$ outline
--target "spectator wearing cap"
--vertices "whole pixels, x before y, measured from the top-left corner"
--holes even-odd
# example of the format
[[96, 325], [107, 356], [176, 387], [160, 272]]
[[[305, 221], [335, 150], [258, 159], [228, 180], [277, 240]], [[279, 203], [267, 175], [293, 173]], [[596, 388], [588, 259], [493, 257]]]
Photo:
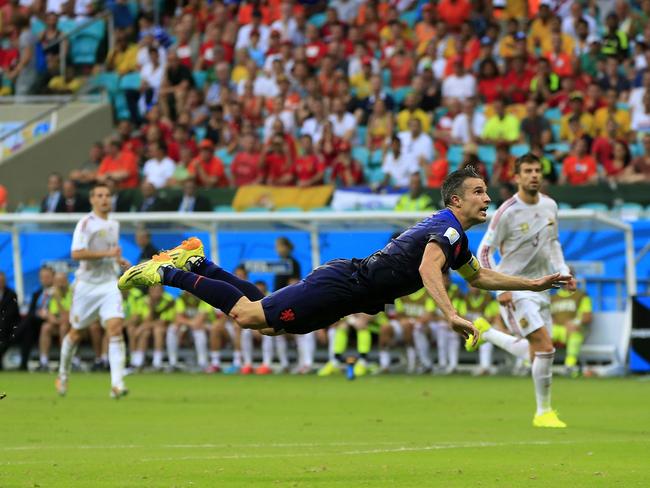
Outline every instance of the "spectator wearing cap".
[[615, 12], [610, 12], [605, 19], [605, 23], [606, 29], [602, 39], [602, 46], [601, 50], [604, 55], [616, 57], [620, 60], [623, 60], [628, 58], [630, 54], [629, 49], [629, 41], [627, 33], [620, 28], [619, 17]]
[[139, 179], [137, 159], [134, 153], [126, 149], [121, 149], [122, 143], [117, 139], [114, 138], [109, 140], [105, 147], [105, 156], [100, 164], [97, 174], [97, 181], [103, 183], [109, 178], [115, 182], [118, 189], [128, 189], [137, 188]]
[[425, 133], [429, 132], [431, 125], [429, 115], [417, 106], [417, 99], [415, 93], [408, 93], [404, 100], [404, 109], [399, 112], [396, 118], [396, 123], [398, 131], [406, 131], [409, 126], [409, 121], [413, 118], [419, 119], [422, 129]]
[[606, 133], [606, 126], [607, 122], [610, 118], [616, 121], [617, 125], [617, 139], [627, 140], [630, 134], [631, 123], [629, 110], [618, 108], [618, 93], [613, 89], [608, 89], [605, 95], [606, 106], [598, 109], [594, 116], [594, 129], [597, 134], [602, 134]]
[[453, 28], [459, 28], [461, 24], [467, 21], [470, 17], [472, 10], [472, 3], [468, 0], [441, 0], [437, 6], [437, 10], [438, 18], [449, 24]]
[[269, 40], [271, 29], [267, 26], [262, 24], [262, 13], [258, 10], [253, 10], [251, 23], [244, 25], [239, 29], [235, 46], [236, 49], [240, 49], [249, 47], [251, 38], [251, 34], [255, 32], [259, 37], [259, 44], [260, 48], [264, 53], [268, 48]]
[[402, 151], [401, 142], [399, 136], [392, 136], [390, 147], [385, 152], [381, 168], [384, 175], [382, 186], [407, 187], [412, 174], [419, 173], [420, 167], [416, 158], [411, 154], [407, 154]]
[[[575, 138], [584, 135], [591, 137], [595, 135], [594, 119], [592, 115], [584, 110], [584, 104], [581, 92], [575, 92], [570, 95], [569, 102], [569, 107], [570, 111], [562, 117], [560, 125], [560, 132], [559, 136], [561, 141], [573, 142]], [[571, 130], [570, 123], [572, 119], [577, 120], [581, 131], [577, 134]]]
[[148, 145], [148, 151], [149, 158], [145, 163], [142, 172], [145, 180], [149, 182], [157, 189], [163, 188], [167, 186], [175, 171], [175, 164], [173, 160], [167, 156], [165, 147], [163, 141], [158, 141]]
[[568, 156], [564, 159], [562, 167], [562, 172], [559, 179], [560, 184], [568, 184], [573, 186], [597, 183], [598, 179], [597, 164], [594, 158], [588, 152], [588, 139], [585, 137], [580, 137], [574, 141], [572, 149]]
[[294, 158], [292, 152], [282, 134], [277, 133], [272, 135], [268, 145], [265, 146], [261, 155], [261, 165], [266, 171], [266, 184], [273, 186], [288, 186], [293, 184], [295, 180], [294, 167]]
[[225, 173], [223, 162], [213, 154], [214, 146], [210, 140], [204, 139], [199, 145], [199, 155], [191, 161], [188, 167], [188, 171], [190, 175], [195, 178], [197, 185], [201, 187], [225, 187], [229, 185], [228, 179]]
[[334, 98], [332, 102], [332, 112], [327, 119], [332, 123], [333, 131], [336, 136], [349, 141], [356, 135], [357, 121], [353, 114], [347, 111], [343, 99], [339, 98]]
[[335, 183], [337, 187], [351, 187], [363, 184], [364, 178], [363, 168], [360, 163], [351, 157], [351, 144], [347, 141], [342, 141], [339, 147], [339, 152], [332, 166], [331, 180]]
[[260, 152], [257, 148], [254, 136], [250, 134], [245, 134], [240, 137], [240, 148], [237, 152], [231, 164], [230, 171], [233, 179], [234, 187], [240, 187], [246, 185], [260, 184], [264, 183], [266, 178], [265, 169], [262, 165]]
[[475, 96], [477, 92], [477, 85], [475, 77], [470, 73], [466, 72], [463, 64], [463, 60], [461, 56], [455, 56], [451, 61], [454, 69], [453, 74], [449, 75], [443, 82], [442, 87], [442, 94], [443, 98], [455, 98], [463, 101], [467, 98]]
[[493, 116], [487, 119], [482, 135], [482, 139], [488, 142], [497, 144], [502, 143], [506, 143], [510, 144], [519, 140], [520, 134], [520, 122], [516, 116], [506, 112], [506, 107], [503, 99], [497, 98], [493, 103], [493, 107], [495, 112]]
[[294, 169], [296, 180], [297, 187], [308, 187], [323, 184], [325, 169], [324, 161], [315, 153], [312, 141], [310, 135], [302, 135], [300, 138], [300, 154], [296, 159]]
[[469, 98], [462, 103], [462, 111], [457, 114], [453, 119], [451, 128], [450, 141], [453, 144], [465, 144], [469, 142], [477, 142], [481, 137], [486, 120], [484, 113], [476, 110], [476, 100], [473, 98]]
[[530, 145], [537, 144], [544, 146], [552, 141], [552, 133], [550, 123], [540, 112], [539, 105], [533, 100], [526, 101], [526, 115], [522, 120], [520, 126], [520, 132], [523, 141]]
[[429, 135], [423, 131], [421, 122], [418, 118], [412, 117], [408, 123], [408, 130], [399, 132], [398, 136], [401, 142], [401, 149], [407, 158], [412, 158], [418, 166], [423, 167], [433, 159], [434, 153], [433, 141]]

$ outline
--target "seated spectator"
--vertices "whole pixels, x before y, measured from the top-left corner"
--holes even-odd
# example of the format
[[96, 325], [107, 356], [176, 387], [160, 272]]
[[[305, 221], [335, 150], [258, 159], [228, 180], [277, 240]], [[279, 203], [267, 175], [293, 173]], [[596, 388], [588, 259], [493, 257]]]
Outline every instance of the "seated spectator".
[[530, 92], [531, 82], [534, 76], [533, 72], [527, 68], [525, 56], [514, 56], [510, 64], [510, 69], [505, 72], [503, 79], [504, 92], [510, 103], [524, 103], [527, 99]]
[[266, 179], [265, 184], [273, 186], [286, 186], [293, 185], [295, 181], [294, 166], [294, 159], [293, 154], [287, 142], [281, 134], [276, 133], [272, 137], [269, 144], [263, 150], [261, 156], [261, 166], [266, 169]]
[[325, 165], [321, 158], [314, 152], [314, 147], [310, 135], [302, 135], [300, 138], [300, 154], [296, 159], [294, 168], [297, 187], [307, 187], [324, 184]]
[[[227, 62], [221, 61], [214, 65], [214, 78], [205, 91], [205, 98], [206, 102], [210, 107], [220, 103], [223, 92], [231, 92], [236, 89], [236, 85], [231, 78], [230, 66]], [[250, 82], [252, 85], [253, 81], [249, 78], [241, 82], [243, 83]]]
[[469, 19], [472, 12], [472, 3], [468, 0], [441, 0], [436, 6], [438, 18], [453, 28], [457, 28]]
[[503, 83], [503, 79], [500, 74], [499, 69], [493, 58], [487, 58], [480, 63], [478, 78], [478, 92], [480, 97], [483, 102], [488, 104], [492, 103], [495, 99], [503, 96], [504, 87]]
[[559, 179], [560, 184], [567, 184], [575, 186], [580, 185], [597, 183], [598, 179], [597, 165], [595, 160], [588, 152], [588, 140], [584, 136], [574, 141], [572, 150], [569, 155], [563, 162], [562, 172]]
[[[641, 108], [635, 109], [633, 113], [631, 125], [631, 129], [635, 132], [640, 133], [650, 133], [650, 92], [646, 91], [643, 97], [643, 104]], [[610, 120], [614, 120], [611, 117]]]
[[264, 107], [264, 101], [263, 97], [259, 96], [254, 93], [254, 86], [252, 81], [246, 80], [244, 83], [244, 92], [239, 98], [242, 108], [242, 114], [245, 120], [248, 120], [256, 126], [261, 126], [262, 124]]
[[526, 103], [526, 117], [521, 121], [520, 130], [522, 141], [524, 141], [530, 145], [540, 143], [538, 144], [546, 145], [552, 141], [552, 135], [550, 123], [544, 116], [540, 114], [538, 104], [533, 100], [531, 100]]
[[[530, 24], [527, 47], [529, 52], [535, 52], [536, 48], [544, 46], [548, 47], [549, 40], [550, 40], [553, 15], [551, 8], [551, 3], [547, 1], [541, 1], [539, 4], [539, 9], [536, 16]], [[542, 52], [549, 50], [547, 49], [542, 49]]]
[[[38, 40], [41, 46], [43, 53], [46, 58], [46, 65], [48, 73], [59, 73], [60, 61], [61, 56], [66, 57], [69, 45], [68, 39], [64, 38], [63, 34], [58, 27], [58, 22], [59, 18], [56, 12], [48, 10], [45, 15], [45, 28], [39, 36]], [[59, 42], [59, 38], [63, 39]]]
[[371, 80], [373, 73], [373, 58], [367, 55], [364, 55], [361, 60], [361, 69], [356, 73], [350, 77], [350, 85], [356, 92], [356, 96], [361, 99], [365, 99], [370, 95], [371, 89]]
[[87, 198], [78, 196], [76, 184], [70, 180], [65, 180], [62, 187], [63, 207], [61, 211], [68, 213], [81, 213], [90, 212], [90, 204]]
[[650, 67], [644, 70], [642, 76], [642, 82], [641, 86], [632, 89], [628, 100], [633, 119], [635, 114], [637, 111], [644, 112], [648, 112], [645, 108], [645, 94], [650, 92]]
[[441, 84], [435, 79], [431, 69], [425, 69], [418, 75], [413, 78], [411, 85], [412, 93], [415, 93], [417, 107], [427, 112], [434, 112], [441, 104]]
[[621, 99], [627, 99], [627, 93], [631, 86], [629, 80], [619, 72], [619, 61], [615, 56], [611, 56], [606, 59], [604, 73], [598, 78], [597, 83], [603, 91], [613, 90], [620, 95]]
[[169, 52], [174, 52], [177, 54], [180, 64], [191, 70], [198, 55], [198, 45], [192, 31], [192, 27], [186, 23], [179, 22], [175, 28], [175, 43], [169, 48]]
[[39, 366], [38, 371], [49, 372], [49, 356], [53, 337], [59, 338], [59, 348], [70, 327], [70, 310], [72, 299], [72, 293], [70, 285], [68, 281], [67, 273], [63, 272], [57, 272], [54, 276], [54, 280], [50, 298], [46, 307], [47, 313], [46, 318], [41, 327], [39, 338]]
[[544, 57], [549, 61], [552, 71], [561, 78], [564, 77], [569, 77], [573, 76], [573, 55], [564, 51], [562, 34], [557, 32], [551, 33], [551, 50], [544, 53]]
[[410, 175], [408, 184], [409, 192], [400, 197], [395, 207], [394, 211], [417, 211], [432, 210], [436, 208], [430, 196], [423, 191], [421, 177], [418, 171]]
[[408, 130], [409, 120], [416, 117], [420, 122], [422, 129], [425, 133], [428, 133], [430, 129], [431, 123], [429, 115], [421, 109], [417, 107], [417, 101], [415, 93], [408, 93], [404, 100], [404, 109], [399, 112], [396, 118], [396, 123], [398, 131], [404, 131]]
[[544, 181], [553, 184], [557, 183], [558, 177], [556, 169], [554, 163], [547, 157], [541, 144], [532, 144], [530, 148], [530, 152], [539, 158], [542, 168], [542, 174]]
[[493, 105], [495, 114], [486, 121], [481, 138], [488, 143], [496, 144], [501, 143], [513, 143], [519, 140], [520, 132], [520, 122], [517, 117], [506, 112], [506, 108], [502, 99], [496, 99]]
[[545, 58], [541, 58], [538, 63], [536, 72], [530, 83], [530, 93], [536, 102], [541, 105], [551, 98], [553, 94], [560, 90], [560, 79], [558, 75], [552, 72], [550, 62]]
[[462, 163], [458, 169], [462, 169], [468, 166], [472, 166], [485, 182], [490, 181], [486, 165], [478, 158], [478, 146], [473, 143], [467, 143], [463, 148], [463, 156]]
[[213, 68], [216, 63], [227, 60], [226, 58], [232, 60], [233, 54], [233, 47], [227, 43], [222, 42], [223, 30], [215, 23], [209, 23], [206, 28], [203, 42], [200, 46], [196, 62], [194, 65], [194, 70], [197, 71], [209, 70]]
[[235, 187], [240, 187], [246, 185], [263, 184], [266, 178], [265, 171], [261, 164], [261, 154], [256, 146], [256, 141], [253, 135], [248, 134], [240, 136], [240, 149], [235, 156], [230, 167], [230, 171], [233, 178], [233, 183]]
[[394, 89], [409, 86], [415, 70], [415, 66], [413, 56], [407, 54], [403, 39], [398, 39], [395, 44], [395, 49], [393, 53], [386, 62], [386, 67], [391, 73], [391, 87]]
[[370, 150], [384, 149], [393, 131], [393, 115], [386, 108], [385, 102], [381, 99], [377, 99], [374, 104], [373, 109], [368, 121], [367, 130], [367, 140], [365, 141]]
[[176, 166], [173, 160], [167, 156], [166, 149], [163, 142], [155, 142], [148, 145], [148, 152], [149, 158], [145, 163], [142, 172], [144, 179], [153, 185], [157, 189], [163, 188], [168, 186], [170, 178], [173, 176]]
[[225, 172], [223, 162], [213, 154], [214, 146], [210, 140], [204, 139], [199, 145], [199, 155], [193, 159], [188, 167], [188, 171], [195, 180], [198, 186], [203, 187], [225, 187], [229, 186], [229, 182]]
[[[140, 70], [141, 80], [140, 90], [137, 94], [139, 103], [145, 107], [144, 113], [154, 104], [158, 102], [160, 92], [165, 72], [165, 65], [160, 57], [160, 50], [154, 46], [149, 49], [149, 61], [142, 66]], [[127, 100], [132, 97], [131, 105], [135, 100], [135, 94], [131, 95], [127, 92]], [[135, 106], [129, 106], [133, 120]], [[137, 114], [138, 120], [140, 120], [139, 112]]]
[[295, 120], [294, 111], [285, 108], [284, 98], [280, 97], [276, 97], [275, 102], [273, 105], [273, 112], [267, 116], [264, 125], [264, 142], [266, 143], [270, 139], [274, 132], [273, 130], [273, 126], [276, 120], [281, 120], [283, 127], [283, 131], [292, 134], [295, 130]]
[[271, 31], [268, 26], [262, 24], [262, 13], [257, 9], [253, 11], [251, 23], [242, 26], [238, 31], [235, 49], [241, 49], [250, 45], [251, 38], [253, 33], [257, 33], [259, 37], [260, 47], [264, 53], [268, 48], [268, 44]]
[[182, 189], [183, 193], [172, 201], [170, 205], [172, 210], [180, 212], [207, 212], [212, 210], [212, 206], [207, 198], [196, 193], [196, 184], [194, 179], [190, 178], [182, 182]]
[[498, 144], [496, 148], [496, 157], [493, 168], [490, 183], [491, 186], [496, 186], [507, 183], [512, 183], [514, 180], [515, 157], [510, 154], [510, 147], [506, 144]]
[[477, 85], [475, 77], [470, 73], [466, 72], [463, 62], [463, 58], [460, 56], [456, 56], [450, 61], [453, 65], [453, 73], [444, 79], [442, 86], [442, 96], [445, 98], [455, 98], [463, 101], [467, 98], [476, 96], [477, 92]]
[[177, 116], [177, 111], [185, 105], [185, 97], [190, 88], [196, 86], [191, 71], [187, 66], [180, 63], [180, 59], [174, 50], [170, 50], [160, 91], [160, 100], [163, 112], [168, 119], [175, 120]]
[[409, 120], [409, 130], [405, 131], [399, 132], [398, 136], [401, 141], [401, 145], [402, 151], [407, 158], [412, 158], [418, 166], [423, 167], [433, 159], [434, 151], [433, 142], [430, 136], [426, 133], [422, 131], [422, 127], [419, 119], [414, 117]]
[[148, 212], [163, 211], [165, 206], [164, 201], [158, 196], [157, 191], [153, 184], [145, 180], [141, 183], [140, 190], [140, 194], [134, 209], [137, 212]]
[[644, 154], [633, 159], [632, 161], [615, 179], [620, 183], [631, 183], [650, 182], [650, 134], [645, 134], [643, 137]]
[[391, 111], [395, 108], [395, 103], [393, 97], [384, 89], [381, 76], [378, 74], [373, 74], [370, 80], [370, 94], [366, 99], [362, 101], [362, 108], [364, 111], [366, 119], [368, 117], [376, 100], [381, 99], [383, 100], [386, 106], [387, 110]]
[[332, 112], [328, 119], [332, 124], [333, 131], [336, 136], [350, 142], [356, 134], [357, 122], [353, 114], [347, 111], [344, 102], [341, 98], [335, 98], [332, 102]]
[[337, 187], [352, 187], [361, 185], [364, 181], [364, 174], [362, 165], [356, 160], [351, 157], [351, 144], [347, 141], [342, 141], [339, 147], [339, 152], [333, 164], [332, 168], [331, 179]]
[[607, 174], [612, 166], [612, 162], [614, 155], [614, 145], [616, 141], [617, 123], [612, 119], [608, 119], [606, 127], [606, 133], [598, 136], [594, 140], [591, 147], [591, 153], [594, 158], [602, 167]]
[[314, 144], [318, 144], [321, 139], [324, 127], [328, 120], [324, 107], [323, 101], [320, 99], [311, 99], [308, 105], [311, 115], [311, 116], [304, 121], [300, 129], [300, 135], [309, 135], [311, 138]]
[[108, 54], [106, 61], [106, 68], [111, 71], [115, 71], [121, 76], [137, 70], [138, 68], [137, 60], [138, 48], [137, 44], [130, 42], [128, 32], [123, 29], [115, 29], [115, 43], [113, 49]]
[[[619, 61], [629, 58], [629, 41], [627, 33], [622, 29], [619, 22], [619, 18], [616, 12], [610, 10], [605, 19], [606, 30], [603, 36], [603, 43], [602, 50], [603, 54]], [[625, 8], [625, 4], [623, 3], [623, 8]]]
[[48, 177], [47, 187], [48, 189], [48, 194], [42, 200], [40, 208], [41, 213], [47, 213], [64, 212], [64, 202], [62, 192], [62, 178], [60, 174], [56, 173], [51, 173]]
[[4, 186], [0, 184], [0, 213], [4, 213], [7, 211], [8, 201], [8, 193], [5, 186]]
[[136, 156], [131, 151], [121, 149], [122, 143], [117, 139], [110, 139], [105, 148], [105, 155], [98, 169], [97, 176], [97, 181], [103, 183], [107, 178], [111, 178], [116, 184], [119, 189], [137, 188], [139, 178], [138, 175], [138, 166]]
[[608, 165], [607, 166], [603, 165], [604, 173], [604, 177], [611, 182], [620, 180], [618, 178], [624, 178], [625, 169], [630, 165], [632, 159], [629, 148], [625, 142], [619, 140], [614, 142], [613, 156]]
[[462, 112], [458, 113], [453, 119], [451, 128], [450, 141], [453, 144], [465, 144], [469, 142], [477, 142], [480, 138], [483, 132], [486, 120], [484, 113], [476, 110], [476, 100], [473, 98], [468, 98], [463, 103], [462, 107]]
[[606, 106], [596, 110], [594, 117], [594, 129], [597, 134], [605, 134], [608, 119], [613, 119], [617, 124], [617, 130], [616, 134], [617, 138], [626, 140], [629, 137], [631, 124], [629, 111], [625, 109], [618, 109], [618, 99], [617, 92], [613, 89], [606, 91]]
[[420, 166], [416, 158], [403, 152], [401, 146], [401, 139], [397, 136], [393, 136], [391, 140], [391, 146], [385, 152], [382, 164], [382, 170], [384, 174], [384, 178], [382, 182], [382, 186], [392, 186], [405, 188], [409, 184], [410, 178], [413, 173], [419, 173]]
[[145, 226], [138, 226], [136, 230], [135, 236], [135, 240], [137, 245], [140, 249], [140, 253], [137, 260], [137, 263], [141, 263], [150, 259], [161, 251], [151, 243], [151, 233], [147, 230]]
[[344, 140], [335, 135], [333, 129], [333, 124], [328, 120], [323, 127], [322, 136], [316, 145], [317, 149], [317, 153], [321, 156], [327, 167], [331, 167], [332, 166], [340, 151], [340, 147], [344, 144]]

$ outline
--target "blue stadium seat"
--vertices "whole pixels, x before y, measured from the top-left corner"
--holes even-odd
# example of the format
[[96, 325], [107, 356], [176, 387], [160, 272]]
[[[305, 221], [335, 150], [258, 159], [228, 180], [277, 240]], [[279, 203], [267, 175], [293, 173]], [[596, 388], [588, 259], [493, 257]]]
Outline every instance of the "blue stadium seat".
[[234, 154], [229, 153], [227, 149], [225, 148], [220, 148], [220, 149], [216, 151], [216, 156], [220, 159], [221, 159], [225, 166], [230, 166], [231, 163], [234, 158]]
[[401, 21], [405, 22], [408, 26], [409, 28], [413, 28], [417, 21], [419, 16], [418, 13], [417, 9], [413, 10], [412, 10], [402, 13], [399, 17]]
[[391, 86], [392, 75], [390, 70], [385, 68], [386, 69], [383, 69], [381, 73], [382, 77], [382, 84], [385, 86]]
[[383, 151], [380, 149], [378, 149], [371, 152], [369, 164], [371, 166], [381, 166], [383, 162]]
[[115, 72], [105, 72], [97, 74], [93, 79], [92, 78], [90, 83], [94, 86], [105, 89], [110, 95], [114, 94], [118, 91], [119, 83], [119, 75]]
[[631, 221], [637, 220], [643, 215], [644, 211], [644, 207], [637, 203], [631, 203], [625, 203], [620, 206], [618, 210], [619, 216], [621, 219]]
[[31, 31], [34, 36], [39, 36], [46, 28], [46, 26], [44, 22], [36, 17], [37, 16], [32, 16], [30, 20], [30, 25]]
[[79, 31], [79, 35], [89, 36], [93, 37], [99, 41], [103, 39], [105, 35], [106, 31], [106, 22], [102, 19], [97, 19], [97, 20], [89, 24]]
[[510, 152], [512, 156], [518, 157], [522, 156], [530, 151], [530, 146], [527, 144], [515, 144], [510, 148]]
[[354, 146], [352, 149], [352, 157], [365, 167], [369, 164], [370, 160], [370, 154], [368, 149], [364, 146]]
[[76, 21], [72, 19], [65, 17], [61, 17], [60, 19], [59, 17], [57, 24], [57, 28], [64, 34], [66, 34], [73, 30], [77, 25]]
[[313, 15], [308, 19], [308, 23], [309, 23], [315, 26], [320, 29], [325, 23], [326, 21], [326, 15], [323, 11], [322, 13], [317, 13]]
[[301, 212], [304, 210], [300, 207], [294, 206], [286, 206], [284, 207], [280, 207], [276, 208], [276, 211], [285, 212]]
[[381, 183], [384, 178], [384, 174], [380, 167], [376, 168], [365, 168], [364, 172], [366, 183], [370, 184], [377, 183]]
[[207, 130], [204, 126], [199, 126], [194, 129], [194, 131], [195, 137], [197, 142], [200, 142], [205, 138]]
[[545, 111], [544, 116], [544, 117], [550, 121], [560, 121], [562, 116], [561, 110], [558, 108], [550, 108]]
[[447, 158], [449, 165], [450, 172], [457, 169], [462, 161], [463, 155], [463, 147], [460, 145], [451, 145], [448, 150], [447, 154]]
[[82, 34], [73, 36], [72, 41], [70, 44], [70, 54], [73, 65], [93, 65], [96, 61], [96, 55], [100, 40], [91, 35]]
[[366, 142], [367, 132], [367, 126], [358, 126], [357, 129], [357, 133], [358, 143], [365, 146]]
[[558, 208], [561, 210], [573, 209], [571, 205], [564, 202], [558, 202]]
[[553, 123], [553, 122], [549, 125], [551, 125], [552, 136], [554, 140], [560, 140], [560, 124], [558, 123]]
[[245, 212], [258, 213], [256, 212], [262, 213], [266, 212], [270, 212], [270, 210], [268, 208], [264, 207], [249, 207], [245, 209]]
[[332, 208], [327, 206], [322, 206], [324, 207], [316, 207], [309, 210], [309, 211], [316, 212], [328, 212], [332, 211]]
[[228, 205], [218, 205], [213, 208], [214, 213], [215, 212], [233, 212], [234, 210], [232, 206]]
[[122, 90], [139, 90], [141, 86], [141, 75], [137, 72], [131, 72], [133, 73], [128, 73], [124, 75], [120, 78], [119, 87]]
[[629, 149], [630, 147], [630, 152], [632, 157], [638, 157], [643, 155], [644, 151], [643, 144], [639, 142], [635, 142], [635, 143], [630, 144]]
[[545, 152], [553, 152], [558, 151], [562, 153], [568, 153], [570, 150], [570, 145], [567, 143], [550, 143], [545, 146], [544, 149]]
[[123, 92], [117, 92], [113, 99], [113, 104], [117, 120], [126, 119], [130, 119], [130, 114], [127, 103], [126, 98]]
[[207, 80], [208, 74], [206, 71], [193, 71], [193, 78], [197, 88], [202, 89], [205, 85]]
[[412, 88], [409, 86], [405, 86], [407, 87], [401, 87], [394, 90], [393, 95], [394, 101], [397, 106], [401, 106], [405, 98], [408, 94], [412, 92]]
[[496, 159], [496, 149], [494, 145], [478, 145], [478, 152], [477, 157], [490, 169], [494, 163]]

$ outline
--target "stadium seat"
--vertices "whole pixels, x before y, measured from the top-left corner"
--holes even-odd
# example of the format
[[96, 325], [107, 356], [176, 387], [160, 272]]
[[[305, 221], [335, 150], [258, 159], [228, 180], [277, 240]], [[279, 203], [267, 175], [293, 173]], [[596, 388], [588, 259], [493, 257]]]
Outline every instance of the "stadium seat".
[[629, 148], [632, 157], [638, 157], [643, 155], [644, 151], [643, 144], [639, 142], [635, 142], [635, 143], [630, 144]]
[[141, 86], [141, 78], [140, 73], [136, 72], [131, 72], [133, 73], [128, 73], [124, 75], [120, 78], [119, 87], [122, 90], [139, 90]]
[[79, 32], [80, 35], [90, 36], [100, 41], [104, 38], [106, 31], [106, 25], [105, 21], [101, 19], [97, 19], [96, 21], [89, 23], [82, 29]]
[[448, 150], [447, 154], [447, 158], [451, 172], [457, 169], [462, 161], [463, 155], [463, 146], [459, 145], [451, 145]]
[[232, 206], [228, 205], [218, 205], [213, 208], [214, 213], [215, 212], [233, 212], [234, 210]]
[[554, 140], [560, 140], [560, 124], [558, 123], [551, 122], [551, 129], [552, 135]]
[[565, 210], [572, 209], [572, 207], [570, 204], [563, 202], [558, 202], [558, 208], [561, 210]]
[[496, 159], [496, 149], [494, 145], [478, 145], [478, 152], [477, 156], [488, 168], [489, 171], [494, 163]]
[[408, 94], [412, 92], [412, 88], [409, 86], [405, 86], [407, 87], [401, 87], [394, 90], [393, 95], [394, 101], [397, 106], [401, 106], [405, 98]]
[[309, 210], [309, 211], [316, 212], [328, 212], [332, 211], [332, 208], [327, 206], [322, 206], [324, 207], [316, 207]]
[[367, 126], [358, 126], [357, 129], [357, 135], [358, 143], [365, 146], [366, 142], [367, 132]]
[[301, 212], [304, 210], [300, 207], [294, 206], [283, 206], [285, 207], [280, 207], [276, 208], [276, 211], [285, 212]]
[[365, 168], [364, 172], [366, 183], [371, 184], [376, 184], [381, 183], [384, 179], [384, 174], [380, 166], [377, 168]]
[[570, 150], [570, 145], [567, 143], [550, 143], [545, 146], [544, 149], [545, 152], [555, 152], [568, 153]]
[[117, 92], [113, 98], [113, 105], [115, 113], [117, 120], [128, 119], [130, 118], [130, 114], [127, 103], [126, 98], [123, 92]]
[[368, 148], [364, 146], [354, 146], [352, 149], [352, 158], [357, 160], [361, 165], [366, 166], [370, 163], [370, 154]]
[[192, 75], [197, 88], [202, 89], [205, 85], [207, 80], [208, 74], [206, 71], [193, 71]]
[[81, 34], [74, 36], [70, 45], [70, 54], [71, 60], [74, 65], [91, 65], [95, 64], [97, 51], [100, 41], [92, 35]]
[[411, 10], [403, 13], [399, 17], [401, 21], [406, 23], [407, 24], [409, 28], [413, 28], [417, 21], [419, 16], [416, 8], [415, 10]]
[[216, 156], [220, 159], [221, 159], [225, 166], [230, 166], [234, 158], [234, 154], [232, 154], [226, 149], [228, 148], [221, 148], [215, 152]]
[[308, 19], [308, 23], [309, 23], [319, 28], [319, 29], [325, 24], [326, 20], [326, 14], [323, 12], [319, 13], [317, 13], [313, 15]]
[[202, 126], [197, 126], [199, 127], [194, 128], [194, 132], [197, 143], [202, 141], [205, 137], [207, 131], [206, 127]]
[[547, 119], [552, 122], [555, 121], [559, 122], [561, 120], [562, 114], [561, 110], [558, 108], [550, 108], [545, 111], [544, 116]]
[[618, 209], [618, 214], [620, 218], [624, 220], [633, 221], [637, 220], [641, 217], [644, 212], [644, 207], [637, 203], [633, 203], [631, 202], [622, 204]]
[[587, 203], [581, 204], [577, 207], [580, 209], [585, 209], [599, 211], [608, 212], [609, 208], [606, 204], [602, 203], [593, 202], [591, 203]]
[[73, 19], [65, 17], [59, 17], [57, 24], [57, 28], [64, 34], [71, 32], [77, 25], [76, 21]]
[[113, 95], [118, 91], [119, 83], [119, 75], [115, 72], [104, 72], [96, 75], [91, 81], [92, 86], [105, 89], [109, 94]]
[[390, 70], [385, 68], [386, 69], [383, 69], [381, 73], [382, 77], [382, 84], [386, 86], [391, 86], [392, 75]]
[[255, 213], [257, 212], [262, 213], [266, 212], [270, 212], [270, 209], [269, 209], [265, 207], [249, 207], [245, 209], [245, 212]]
[[32, 16], [30, 20], [30, 25], [31, 31], [34, 36], [39, 36], [46, 28], [46, 26], [44, 22], [35, 16]]
[[510, 152], [512, 156], [518, 157], [522, 156], [530, 151], [530, 146], [527, 144], [515, 144], [510, 148]]

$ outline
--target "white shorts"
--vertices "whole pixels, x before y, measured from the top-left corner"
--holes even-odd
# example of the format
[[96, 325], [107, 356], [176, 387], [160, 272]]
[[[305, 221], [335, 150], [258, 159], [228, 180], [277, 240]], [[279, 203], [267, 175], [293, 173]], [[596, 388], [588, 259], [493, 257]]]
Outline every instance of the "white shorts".
[[99, 284], [94, 284], [77, 280], [73, 285], [73, 294], [71, 307], [70, 320], [72, 328], [79, 330], [87, 328], [92, 323], [99, 319], [103, 327], [107, 320], [115, 318], [124, 318], [122, 295], [117, 287], [117, 282], [115, 281]]
[[552, 319], [550, 309], [550, 300], [547, 294], [534, 292], [528, 293], [519, 292], [513, 294], [513, 306], [506, 307], [501, 305], [500, 312], [505, 324], [512, 333], [521, 337], [525, 337], [545, 326], [550, 333], [552, 326]]

